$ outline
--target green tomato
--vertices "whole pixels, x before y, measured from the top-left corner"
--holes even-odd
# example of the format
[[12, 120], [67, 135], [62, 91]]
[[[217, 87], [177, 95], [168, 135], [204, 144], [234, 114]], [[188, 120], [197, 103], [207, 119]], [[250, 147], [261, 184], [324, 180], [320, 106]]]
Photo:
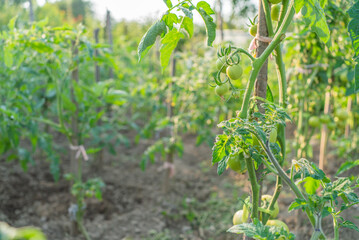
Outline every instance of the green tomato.
[[267, 0], [272, 4], [277, 4], [283, 1], [281, 0]]
[[339, 119], [340, 120], [344, 121], [345, 119], [346, 121], [349, 116], [349, 114], [347, 110], [343, 109], [338, 109], [335, 114]]
[[229, 87], [228, 83], [225, 83], [221, 85], [217, 85], [215, 88], [215, 92], [218, 96], [222, 97], [223, 96], [229, 91]]
[[248, 217], [248, 212], [246, 217], [245, 214], [243, 210], [239, 210], [234, 214], [233, 219], [233, 225], [238, 225], [246, 222], [246, 221]]
[[325, 114], [326, 115], [321, 115], [320, 118], [321, 123], [326, 124], [330, 123], [331, 121], [331, 120], [330, 116]]
[[243, 220], [243, 210], [238, 210], [233, 216], [232, 223], [233, 221], [233, 225], [238, 225], [244, 223]]
[[315, 116], [311, 116], [308, 121], [308, 122], [310, 126], [315, 128], [320, 126], [321, 123], [319, 117]]
[[276, 128], [272, 128], [272, 129], [269, 136], [269, 142], [271, 143], [275, 143], [277, 138], [277, 130]]
[[235, 154], [234, 154], [230, 156], [227, 162], [227, 166], [233, 170], [239, 173], [244, 173], [246, 170], [246, 166], [244, 158], [244, 156], [243, 152]]
[[272, 21], [278, 21], [279, 19], [280, 14], [281, 10], [281, 6], [283, 5], [280, 4], [276, 4], [272, 6], [271, 9], [271, 17]]
[[[274, 226], [280, 228], [284, 228], [289, 234], [289, 229], [288, 227], [283, 221], [279, 220], [268, 220], [266, 224], [268, 226]], [[286, 238], [284, 236], [280, 236], [277, 240], [285, 240]]]
[[327, 125], [328, 129], [332, 131], [333, 130], [337, 127], [336, 126], [335, 122], [329, 122]]
[[[270, 195], [262, 195], [262, 206], [264, 207], [268, 207], [272, 199], [272, 196]], [[274, 209], [272, 214], [271, 214], [270, 218], [276, 218], [279, 212], [279, 208], [278, 201], [276, 201], [274, 205]], [[260, 219], [262, 219], [261, 215], [263, 214], [260, 214]]]
[[250, 36], [251, 34], [254, 38], [257, 34], [257, 24], [250, 26], [249, 30]]
[[242, 220], [245, 224], [246, 223], [248, 219], [250, 213], [250, 209], [248, 208], [246, 204], [244, 204], [243, 207], [243, 213], [242, 217], [243, 215]]
[[[223, 57], [218, 58], [216, 62], [216, 66], [218, 71], [222, 70], [221, 71], [221, 72], [226, 73], [226, 69], [228, 66], [226, 62], [226, 56], [221, 56]], [[222, 67], [223, 65], [223, 69]]]
[[238, 64], [236, 65], [232, 65], [227, 67], [226, 72], [228, 77], [232, 80], [239, 80], [243, 73], [243, 71], [242, 67]]

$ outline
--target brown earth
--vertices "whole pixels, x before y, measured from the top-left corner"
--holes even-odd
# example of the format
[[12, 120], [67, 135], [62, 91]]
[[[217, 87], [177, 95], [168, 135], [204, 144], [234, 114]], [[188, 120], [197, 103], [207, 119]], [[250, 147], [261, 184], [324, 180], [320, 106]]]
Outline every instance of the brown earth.
[[[249, 192], [249, 186], [246, 175], [238, 175], [233, 172], [228, 171], [222, 176], [217, 176], [215, 167], [211, 167], [210, 161], [211, 155], [210, 147], [203, 145], [195, 148], [195, 136], [185, 136], [185, 151], [182, 159], [175, 159], [176, 175], [169, 181], [169, 190], [165, 193], [163, 189], [164, 172], [158, 170], [162, 164], [161, 160], [149, 165], [144, 173], [139, 167], [139, 160], [148, 143], [132, 144], [131, 148], [121, 147], [116, 156], [106, 154], [103, 169], [95, 172], [87, 163], [84, 178], [95, 177], [101, 177], [106, 185], [103, 194], [103, 201], [91, 199], [87, 201], [87, 207], [85, 217], [85, 225], [93, 240], [150, 239], [186, 239], [190, 240], [209, 239], [223, 240], [240, 239], [238, 236], [225, 232], [231, 225], [231, 217], [239, 204], [238, 200], [245, 192]], [[47, 163], [38, 159], [36, 166], [30, 167], [29, 171], [24, 173], [17, 162], [10, 162], [0, 161], [0, 220], [17, 227], [31, 225], [41, 228], [50, 240], [71, 240], [84, 239], [80, 236], [70, 237], [70, 222], [68, 211], [71, 201], [68, 182], [64, 179], [54, 183]], [[288, 214], [287, 209], [294, 197], [285, 186], [279, 202], [281, 211], [278, 217], [286, 222], [293, 233], [297, 235], [297, 239], [310, 239], [311, 228], [305, 215], [297, 210]], [[359, 234], [353, 230], [347, 229], [341, 229], [341, 239], [359, 239]], [[359, 215], [358, 208], [353, 208], [343, 215], [350, 220], [359, 222], [353, 218]], [[322, 225], [328, 236], [332, 237], [331, 221], [328, 216]], [[272, 193], [274, 185], [274, 179], [269, 177], [270, 183], [264, 187], [264, 193]], [[63, 166], [67, 165], [69, 161], [63, 160]]]

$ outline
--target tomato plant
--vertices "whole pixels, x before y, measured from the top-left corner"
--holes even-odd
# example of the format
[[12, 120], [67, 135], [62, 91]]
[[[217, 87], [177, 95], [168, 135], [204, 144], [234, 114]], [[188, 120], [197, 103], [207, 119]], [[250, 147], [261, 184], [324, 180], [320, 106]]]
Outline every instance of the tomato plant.
[[[253, 55], [243, 48], [229, 45], [220, 47], [217, 56], [222, 65], [213, 76], [216, 87], [220, 87], [224, 84], [228, 83], [232, 92], [238, 91], [229, 77], [221, 74], [226, 63], [228, 68], [239, 63], [242, 57], [248, 58], [251, 62], [252, 70], [248, 79], [241, 108], [236, 117], [223, 121], [218, 125], [224, 132], [217, 136], [213, 149], [212, 164], [218, 164], [217, 171], [220, 176], [233, 160], [232, 156], [242, 151], [244, 157], [252, 192], [250, 199], [250, 212], [251, 223], [244, 223], [233, 226], [227, 231], [258, 239], [292, 239], [293, 235], [281, 224], [281, 228], [265, 226], [270, 216], [274, 217], [278, 212], [276, 205], [283, 183], [287, 184], [296, 196], [296, 200], [289, 206], [289, 211], [301, 209], [305, 212], [313, 228], [312, 239], [327, 239], [321, 227], [323, 214], [329, 214], [333, 217], [334, 239], [339, 239], [339, 227], [356, 228], [352, 222], [342, 220], [337, 200], [342, 196], [347, 208], [359, 203], [359, 199], [353, 189], [357, 187], [357, 182], [345, 177], [332, 182], [321, 169], [311, 162], [303, 158], [293, 160], [290, 168], [287, 173], [283, 168], [283, 164], [286, 160], [286, 145], [285, 132], [286, 122], [292, 118], [286, 113], [287, 103], [287, 81], [282, 49], [282, 42], [295, 14], [301, 12], [302, 29], [299, 34], [307, 34], [315, 36], [315, 41], [320, 43], [324, 46], [332, 41], [325, 11], [333, 11], [334, 1], [321, 1], [308, 2], [288, 0], [283, 0], [276, 26], [271, 22], [271, 4], [278, 1], [262, 1], [259, 11], [257, 32], [253, 40], [253, 45], [256, 51]], [[154, 36], [161, 36], [163, 49], [167, 47], [166, 43], [171, 39], [175, 43], [183, 36], [177, 33], [182, 29], [186, 30], [184, 25], [179, 25], [177, 30], [163, 18], [150, 28], [143, 38], [139, 46], [139, 58], [154, 43]], [[208, 3], [201, 1], [195, 6], [189, 1], [181, 1], [174, 7], [170, 1], [166, 1], [169, 11], [165, 14], [170, 14], [175, 7], [184, 8], [190, 11], [197, 10], [201, 15], [205, 23], [208, 37], [207, 45], [211, 45], [214, 38], [213, 20], [210, 16], [213, 12]], [[270, 199], [264, 199], [266, 203], [261, 207], [261, 188], [262, 181], [257, 173], [262, 171], [268, 174], [273, 174], [277, 177], [275, 189]], [[273, 52], [277, 71], [279, 101], [275, 102], [271, 89], [267, 82], [268, 67], [267, 62], [269, 57]], [[323, 74], [319, 74], [319, 68], [315, 73], [303, 71], [303, 76], [299, 75], [302, 79], [310, 79], [303, 89], [309, 88], [314, 79], [323, 80]], [[320, 125], [319, 117], [312, 118], [309, 123], [314, 127]], [[301, 102], [306, 101], [306, 94], [301, 93], [296, 96]], [[168, 59], [171, 51], [163, 51], [164, 59]], [[303, 107], [299, 113], [299, 120], [303, 121]], [[311, 61], [311, 58], [295, 58], [300, 61]], [[189, 14], [175, 17], [180, 20], [186, 18]], [[349, 199], [345, 196], [346, 192], [354, 197]], [[344, 188], [336, 188], [341, 184], [345, 184]], [[300, 87], [299, 81], [295, 81], [295, 85]], [[272, 17], [276, 17], [275, 12], [274, 8]], [[269, 222], [275, 224], [280, 225], [279, 222]], [[162, 64], [165, 68], [166, 64], [164, 60]], [[327, 203], [330, 207], [324, 208]], [[171, 31], [166, 33], [168, 27]], [[152, 40], [147, 42], [149, 36]], [[320, 189], [321, 193], [315, 194]]]

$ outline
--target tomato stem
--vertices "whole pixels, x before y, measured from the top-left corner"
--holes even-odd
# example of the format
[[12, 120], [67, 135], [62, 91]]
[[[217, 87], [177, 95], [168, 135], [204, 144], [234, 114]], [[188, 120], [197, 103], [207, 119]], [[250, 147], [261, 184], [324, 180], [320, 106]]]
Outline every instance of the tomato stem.
[[262, 4], [264, 8], [265, 16], [266, 19], [267, 29], [269, 37], [272, 37], [274, 35], [272, 22], [271, 19], [271, 11], [269, 3], [267, 0], [262, 0]]
[[258, 212], [259, 194], [260, 186], [258, 183], [254, 166], [254, 164], [251, 158], [249, 157], [250, 158], [245, 158], [247, 168], [250, 181], [252, 189], [252, 197], [253, 197], [252, 202], [253, 204], [252, 203], [251, 219], [258, 218]]

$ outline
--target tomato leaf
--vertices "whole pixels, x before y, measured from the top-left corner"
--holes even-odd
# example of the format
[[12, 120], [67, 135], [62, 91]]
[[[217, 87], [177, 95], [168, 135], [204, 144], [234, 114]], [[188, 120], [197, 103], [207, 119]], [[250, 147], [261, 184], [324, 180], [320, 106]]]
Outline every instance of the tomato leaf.
[[344, 227], [352, 229], [358, 232], [359, 232], [359, 228], [353, 223], [350, 221], [342, 221], [344, 222], [340, 223], [339, 224], [340, 227]]
[[308, 1], [300, 0], [296, 0], [295, 3], [295, 8], [296, 12], [299, 12], [300, 8], [304, 19], [304, 21], [309, 28], [314, 32], [317, 34], [321, 41], [325, 43], [327, 43], [330, 37], [330, 33], [329, 28], [327, 24], [325, 14], [323, 9], [321, 5], [325, 6], [325, 2], [317, 0], [306, 0]]
[[359, 160], [355, 160], [357, 161], [352, 161], [346, 162], [341, 165], [337, 171], [336, 175], [339, 175], [344, 172], [353, 168], [354, 167], [359, 165]]
[[166, 4], [168, 8], [171, 8], [172, 7], [172, 3], [171, 0], [163, 0], [165, 4]]
[[220, 176], [225, 170], [227, 165], [227, 159], [226, 157], [222, 159], [218, 164], [217, 170], [217, 174]]
[[285, 239], [294, 239], [294, 235], [292, 233], [288, 233], [284, 228], [282, 228], [275, 226], [271, 226], [263, 225], [262, 222], [255, 218], [252, 223], [244, 223], [239, 225], [235, 225], [233, 226], [229, 229], [226, 231], [229, 232], [239, 234], [243, 234], [248, 237], [261, 240], [272, 240], [277, 239], [281, 236], [284, 236]]
[[298, 13], [299, 13], [299, 12], [302, 8], [304, 6], [305, 0], [295, 0], [294, 3], [295, 12]]
[[228, 136], [224, 135], [219, 135], [217, 136], [215, 144], [212, 149], [213, 150], [212, 155], [212, 163], [213, 165], [218, 162], [219, 162], [227, 155], [226, 152], [226, 145], [228, 141]]
[[181, 6], [179, 6], [179, 10], [180, 8], [185, 15], [187, 17], [191, 19], [193, 18], [193, 14], [189, 8], [189, 6], [183, 5]]
[[352, 19], [349, 23], [348, 25], [348, 29], [354, 50], [354, 57], [353, 57], [356, 62], [355, 71], [355, 78], [350, 90], [350, 94], [354, 94], [358, 92], [359, 90], [359, 2], [356, 2], [347, 12]]
[[315, 179], [311, 177], [307, 177], [304, 181], [305, 181], [304, 187], [307, 193], [310, 194], [315, 194], [317, 189], [318, 189], [320, 185], [320, 181]]
[[145, 34], [142, 38], [140, 42], [138, 47], [138, 51], [139, 61], [144, 57], [153, 45], [155, 43], [157, 36], [159, 36], [165, 32], [166, 32], [166, 23], [162, 20], [160, 20], [153, 24], [150, 28]]
[[178, 18], [176, 14], [172, 13], [168, 13], [168, 14], [163, 15], [162, 19], [166, 24], [171, 31], [173, 28], [173, 24], [177, 24], [178, 22]]
[[183, 33], [179, 32], [176, 28], [173, 28], [171, 31], [166, 34], [164, 38], [162, 38], [161, 43], [162, 44], [160, 50], [161, 55], [160, 58], [161, 65], [163, 69], [163, 71], [168, 64], [173, 51], [176, 47], [179, 40], [183, 37], [184, 37]]
[[266, 98], [269, 102], [273, 103], [274, 101], [273, 93], [272, 92], [268, 84], [267, 87]]
[[295, 201], [291, 203], [291, 204], [288, 209], [288, 212], [290, 212], [297, 209], [303, 209], [305, 205], [306, 206], [308, 203], [303, 199], [295, 199]]
[[181, 28], [185, 29], [191, 39], [192, 35], [193, 37], [193, 20], [190, 18], [186, 16], [185, 16], [181, 25]]
[[203, 19], [205, 23], [207, 35], [207, 44], [208, 46], [212, 46], [214, 39], [215, 41], [216, 33], [216, 25], [213, 21], [213, 19], [210, 15], [214, 14], [215, 12], [213, 11], [208, 3], [203, 1], [198, 2], [198, 3], [196, 8], [199, 13]]

